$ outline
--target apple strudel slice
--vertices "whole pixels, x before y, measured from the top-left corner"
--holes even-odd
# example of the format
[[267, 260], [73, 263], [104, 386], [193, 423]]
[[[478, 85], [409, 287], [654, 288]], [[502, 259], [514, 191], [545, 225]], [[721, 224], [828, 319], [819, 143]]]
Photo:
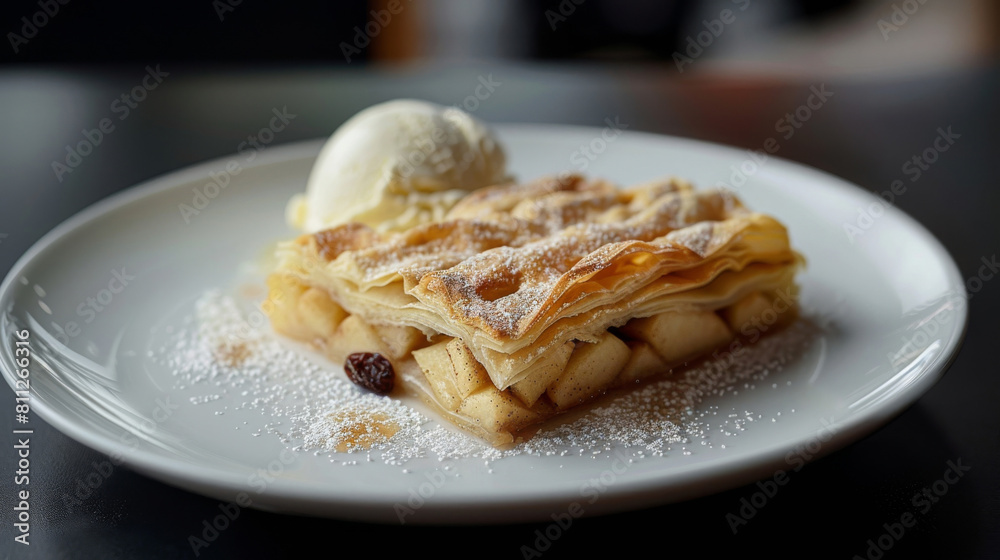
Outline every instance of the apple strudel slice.
[[415, 393], [452, 422], [500, 447], [528, 435], [532, 426], [618, 387], [629, 385], [730, 344], [739, 336], [759, 336], [761, 320], [769, 327], [795, 317], [795, 275], [803, 260], [790, 246], [786, 229], [774, 218], [748, 210], [727, 191], [695, 189], [677, 178], [624, 189], [604, 181], [573, 177], [486, 188], [465, 196], [442, 221], [423, 225], [398, 233], [381, 234], [356, 222], [301, 236], [280, 246], [278, 267], [269, 278], [269, 298], [265, 305], [277, 332], [313, 343], [338, 363], [357, 351], [386, 355], [396, 372], [398, 390]]

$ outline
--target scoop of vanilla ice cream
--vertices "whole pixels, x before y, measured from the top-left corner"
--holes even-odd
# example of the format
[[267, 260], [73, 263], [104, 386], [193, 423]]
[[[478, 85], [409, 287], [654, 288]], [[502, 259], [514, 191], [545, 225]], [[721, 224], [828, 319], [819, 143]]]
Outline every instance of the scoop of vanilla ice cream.
[[472, 190], [508, 181], [505, 155], [500, 144], [486, 125], [463, 111], [418, 100], [396, 100], [373, 106], [360, 112], [342, 125], [324, 145], [309, 177], [305, 194], [296, 196], [290, 201], [287, 212], [288, 222], [295, 228], [312, 232], [348, 222], [362, 222], [380, 231], [401, 230], [423, 223], [440, 220], [457, 201]]

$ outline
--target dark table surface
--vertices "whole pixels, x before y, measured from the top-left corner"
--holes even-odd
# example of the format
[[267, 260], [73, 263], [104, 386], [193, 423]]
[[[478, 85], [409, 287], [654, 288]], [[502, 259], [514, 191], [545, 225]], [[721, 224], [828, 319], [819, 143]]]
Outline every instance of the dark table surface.
[[[160, 67], [163, 79], [127, 112], [116, 100], [140, 83], [148, 70], [143, 67], [10, 69], [0, 71], [0, 268], [2, 274], [43, 234], [89, 204], [151, 177], [201, 161], [229, 155], [279, 106], [298, 116], [275, 140], [275, 144], [327, 136], [350, 115], [377, 101], [413, 96], [447, 104], [462, 103], [483, 76], [501, 84], [475, 111], [478, 117], [495, 122], [565, 123], [601, 126], [606, 115], [616, 115], [635, 128], [758, 149], [785, 113], [804, 102], [812, 86], [824, 86], [835, 95], [776, 154], [824, 170], [878, 192], [903, 176], [905, 163], [932, 143], [941, 126], [962, 136], [895, 204], [925, 225], [951, 253], [966, 278], [972, 277], [1000, 245], [998, 160], [1000, 156], [1000, 68], [972, 67], [905, 77], [858, 76], [678, 79], [671, 67], [528, 66], [492, 64], [368, 70], [316, 68], [253, 70]], [[769, 504], [734, 535], [725, 516], [756, 490], [755, 484], [688, 502], [576, 521], [543, 555], [549, 557], [611, 553], [628, 557], [648, 548], [655, 555], [706, 553], [707, 558], [756, 552], [772, 557], [865, 557], [870, 543], [911, 507], [910, 496], [939, 479], [952, 460], [972, 469], [884, 554], [885, 558], [1000, 558], [1000, 376], [996, 375], [1000, 286], [987, 281], [972, 299], [965, 343], [944, 378], [904, 413], [873, 434], [804, 468]], [[80, 506], [67, 503], [79, 479], [106, 458], [57, 431], [33, 415], [31, 547], [13, 543], [15, 453], [5, 442], [0, 480], [1, 556], [15, 558], [185, 558], [195, 556], [187, 538], [202, 519], [217, 513], [218, 502], [117, 467]], [[531, 546], [543, 524], [463, 527], [384, 526], [248, 511], [199, 555], [206, 558], [300, 558], [315, 551], [332, 556], [352, 544], [379, 556], [427, 551], [435, 555], [522, 557], [522, 545]], [[79, 166], [59, 177], [51, 164], [105, 117], [114, 117], [115, 128]], [[0, 415], [6, 433], [16, 428], [13, 413]], [[8, 410], [14, 407], [14, 395], [7, 391]]]

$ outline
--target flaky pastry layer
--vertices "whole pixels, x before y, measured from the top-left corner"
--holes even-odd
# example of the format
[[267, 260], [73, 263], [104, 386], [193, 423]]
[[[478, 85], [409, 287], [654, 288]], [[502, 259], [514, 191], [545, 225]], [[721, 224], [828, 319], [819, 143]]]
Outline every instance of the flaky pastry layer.
[[[571, 341], [595, 341], [604, 331], [633, 319], [689, 306], [716, 310], [750, 289], [768, 289], [784, 284], [800, 265], [801, 259], [791, 248], [785, 228], [772, 217], [747, 210], [732, 194], [718, 190], [695, 191], [688, 183], [674, 179], [623, 189], [606, 182], [573, 176], [563, 180], [545, 179], [524, 185], [491, 187], [472, 193], [454, 207], [443, 222], [428, 224], [400, 233], [380, 234], [361, 224], [350, 224], [300, 237], [281, 246], [278, 273], [326, 290], [341, 307], [371, 323], [414, 327], [429, 335], [444, 334], [464, 341], [501, 391], [530, 375], [534, 363], [552, 349]], [[734, 278], [726, 286], [703, 289], [726, 277]]]

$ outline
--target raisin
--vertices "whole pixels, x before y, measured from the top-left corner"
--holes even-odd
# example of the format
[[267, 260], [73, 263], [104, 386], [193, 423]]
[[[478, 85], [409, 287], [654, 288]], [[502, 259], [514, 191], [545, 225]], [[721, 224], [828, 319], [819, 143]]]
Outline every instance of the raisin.
[[345, 364], [345, 371], [352, 382], [378, 394], [384, 395], [389, 393], [394, 389], [395, 373], [392, 365], [388, 359], [379, 353], [360, 352], [351, 354], [347, 358]]

